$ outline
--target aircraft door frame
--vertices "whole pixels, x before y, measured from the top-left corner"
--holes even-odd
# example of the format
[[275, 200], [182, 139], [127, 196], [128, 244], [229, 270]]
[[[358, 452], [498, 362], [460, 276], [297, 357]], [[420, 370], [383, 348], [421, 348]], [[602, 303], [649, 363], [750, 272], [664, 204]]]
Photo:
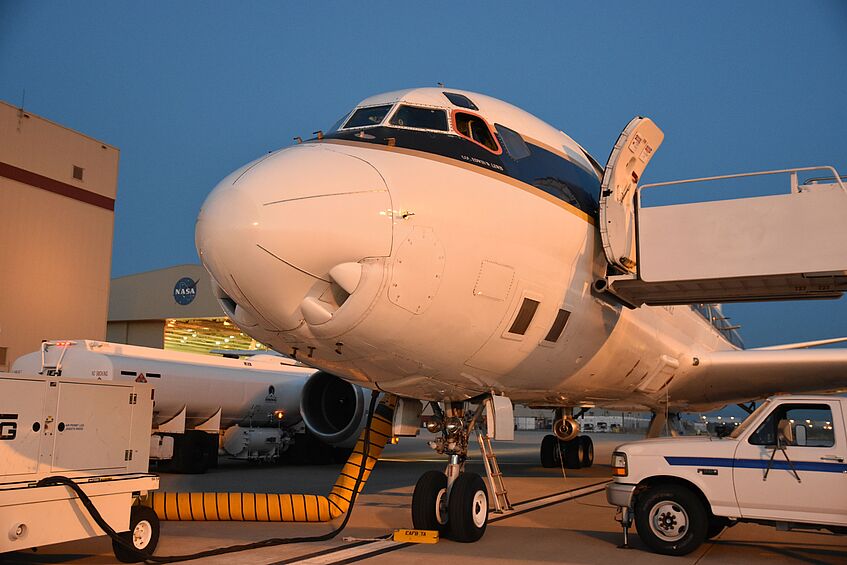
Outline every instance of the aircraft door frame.
[[618, 138], [607, 162], [601, 185], [599, 213], [600, 223], [599, 227], [605, 254], [609, 263], [627, 273], [637, 273], [637, 231], [636, 227], [637, 187], [645, 168], [663, 141], [664, 134], [651, 119], [643, 117], [635, 117], [629, 123]]

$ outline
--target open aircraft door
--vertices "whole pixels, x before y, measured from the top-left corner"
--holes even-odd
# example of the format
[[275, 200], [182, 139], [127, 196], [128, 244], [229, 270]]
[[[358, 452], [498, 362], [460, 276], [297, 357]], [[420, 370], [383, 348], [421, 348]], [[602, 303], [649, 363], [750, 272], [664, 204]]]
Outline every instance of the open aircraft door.
[[[594, 290], [612, 293], [629, 306], [683, 304], [815, 298], [839, 298], [847, 287], [847, 187], [835, 169], [827, 166], [779, 170], [638, 185], [644, 169], [664, 138], [661, 131], [650, 119], [638, 117], [629, 123], [617, 141], [608, 161], [601, 186], [600, 209], [600, 232], [609, 267], [606, 278], [596, 281]], [[753, 177], [766, 175], [790, 176], [790, 192], [783, 194], [692, 203], [643, 207], [641, 200], [642, 191], [653, 187]], [[823, 171], [826, 178], [810, 179], [800, 185], [799, 174], [808, 175], [812, 171]]]

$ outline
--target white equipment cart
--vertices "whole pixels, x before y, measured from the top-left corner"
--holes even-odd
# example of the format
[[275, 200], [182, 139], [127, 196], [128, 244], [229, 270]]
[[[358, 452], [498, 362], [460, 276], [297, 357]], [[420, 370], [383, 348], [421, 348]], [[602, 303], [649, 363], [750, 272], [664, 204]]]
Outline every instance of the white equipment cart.
[[[146, 383], [84, 380], [50, 376], [30, 376], [0, 373], [0, 562], [4, 553], [40, 546], [105, 535], [72, 489], [65, 485], [39, 485], [39, 481], [58, 476], [70, 478], [86, 494], [108, 525], [142, 554], [151, 555], [158, 541], [159, 525], [154, 512], [134, 503], [148, 491], [158, 489], [159, 477], [147, 472], [154, 390]], [[126, 562], [139, 561], [142, 557], [113, 539], [116, 558]]]

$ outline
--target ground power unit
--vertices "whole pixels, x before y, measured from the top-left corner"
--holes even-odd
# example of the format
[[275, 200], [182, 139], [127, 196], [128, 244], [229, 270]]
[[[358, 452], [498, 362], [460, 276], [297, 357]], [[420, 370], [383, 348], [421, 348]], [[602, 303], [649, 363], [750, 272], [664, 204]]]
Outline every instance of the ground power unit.
[[[3, 553], [56, 543], [104, 535], [103, 531], [89, 515], [78, 496], [68, 486], [39, 484], [46, 478], [59, 476], [71, 478], [90, 499], [106, 522], [127, 541], [144, 552], [152, 553], [158, 538], [158, 519], [145, 508], [135, 504], [137, 498], [158, 487], [158, 476], [147, 473], [154, 392], [148, 383], [95, 381], [57, 377], [0, 373], [0, 562]], [[123, 560], [134, 560], [130, 550], [113, 541], [117, 558]]]

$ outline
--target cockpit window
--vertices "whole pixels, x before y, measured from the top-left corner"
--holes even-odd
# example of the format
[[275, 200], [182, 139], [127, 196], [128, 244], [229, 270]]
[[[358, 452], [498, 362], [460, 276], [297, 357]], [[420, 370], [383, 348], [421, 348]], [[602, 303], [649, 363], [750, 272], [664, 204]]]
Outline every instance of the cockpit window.
[[478, 111], [478, 107], [467, 97], [461, 94], [447, 92], [443, 92], [444, 96], [454, 105], [460, 107], [476, 111]]
[[530, 151], [526, 143], [523, 139], [520, 134], [499, 124], [495, 124], [495, 126], [505, 149], [509, 156], [516, 161], [524, 158], [530, 156]]
[[448, 131], [448, 124], [446, 111], [437, 109], [404, 105], [401, 105], [390, 119], [390, 124], [404, 127], [443, 131]]
[[381, 105], [357, 109], [345, 124], [344, 129], [359, 127], [374, 126], [380, 124], [393, 105]]
[[335, 122], [333, 124], [330, 128], [326, 130], [328, 132], [327, 133], [336, 131], [340, 129], [342, 124], [343, 124], [345, 119], [347, 116], [347, 114], [345, 114]]
[[480, 116], [464, 112], [454, 112], [454, 126], [456, 130], [460, 135], [469, 139], [496, 153], [500, 153], [501, 151], [488, 125]]

